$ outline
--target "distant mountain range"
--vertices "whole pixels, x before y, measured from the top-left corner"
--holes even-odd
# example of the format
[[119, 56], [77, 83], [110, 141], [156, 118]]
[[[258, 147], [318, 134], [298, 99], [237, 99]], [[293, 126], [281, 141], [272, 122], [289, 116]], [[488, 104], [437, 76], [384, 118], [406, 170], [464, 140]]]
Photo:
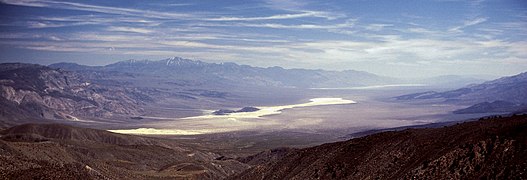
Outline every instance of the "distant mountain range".
[[421, 100], [432, 100], [430, 99], [442, 100], [447, 103], [457, 103], [469, 105], [474, 105], [464, 109], [456, 111], [456, 113], [477, 113], [500, 112], [511, 112], [527, 110], [527, 72], [512, 76], [500, 78], [495, 80], [489, 81], [479, 84], [470, 85], [465, 87], [449, 91], [441, 92], [430, 91], [399, 96], [394, 98], [401, 100], [410, 101]]
[[[109, 121], [123, 120], [153, 112], [144, 109], [160, 109], [151, 107], [168, 107], [164, 104], [170, 103], [171, 108], [194, 108], [197, 112], [203, 105], [228, 104], [241, 96], [252, 96], [251, 92], [272, 88], [282, 88], [341, 87], [385, 84], [395, 80], [394, 79], [358, 71], [336, 71], [293, 69], [284, 69], [279, 67], [263, 68], [240, 65], [232, 63], [208, 63], [175, 57], [158, 61], [143, 60], [139, 61], [133, 60], [123, 61], [103, 66], [87, 66], [70, 63], [61, 63], [44, 66], [32, 64], [14, 63], [0, 64], [0, 103], [3, 107], [0, 111], [0, 126], [8, 126], [30, 122], [36, 122], [40, 119], [61, 119], [75, 121], [81, 121], [85, 119], [105, 119]], [[214, 108], [225, 108], [221, 106]]]
[[501, 101], [497, 100], [497, 101], [479, 103], [463, 109], [455, 110], [454, 113], [459, 114], [483, 113], [511, 113], [509, 112], [516, 113], [527, 112], [527, 104], [524, 103], [520, 104], [516, 104], [511, 102], [505, 101]]
[[336, 88], [377, 85], [409, 83], [412, 84], [422, 84], [435, 87], [446, 88], [452, 88], [459, 87], [471, 84], [484, 82], [487, 77], [477, 76], [446, 75], [420, 79], [406, 80], [376, 75], [368, 72], [351, 70], [339, 71], [334, 71], [307, 69], [286, 69], [277, 66], [265, 68], [248, 66], [229, 62], [223, 63], [208, 63], [197, 60], [193, 60], [176, 57], [156, 61], [148, 60], [131, 60], [123, 61], [103, 66], [88, 66], [71, 63], [58, 63], [49, 65], [49, 67], [58, 68], [71, 71], [90, 71], [121, 72], [165, 77], [169, 77], [173, 80], [178, 80], [182, 83], [191, 83], [188, 85], [198, 85], [207, 84], [218, 86], [221, 84], [236, 85], [249, 85], [287, 87], [308, 88]]
[[[232, 63], [211, 63], [175, 57], [158, 61], [142, 60], [129, 60], [103, 66], [87, 66], [71, 63], [59, 63], [46, 66], [18, 63], [10, 63], [0, 64], [0, 106], [0, 126], [8, 126], [45, 119], [60, 119], [78, 121], [85, 119], [97, 120], [118, 121], [148, 114], [165, 115], [183, 117], [193, 113], [187, 109], [198, 111], [203, 108], [218, 109], [234, 104], [239, 107], [248, 105], [244, 96], [272, 101], [285, 98], [292, 98], [295, 93], [283, 93], [292, 89], [303, 90], [309, 88], [335, 88], [392, 84], [403, 82], [398, 79], [380, 76], [366, 72], [350, 70], [344, 71], [335, 71], [300, 69], [286, 69], [279, 67], [262, 68]], [[526, 102], [525, 89], [525, 73], [516, 77], [505, 78], [446, 92], [428, 92], [397, 97], [401, 100], [443, 98], [449, 101], [461, 101], [474, 104], [499, 100], [519, 104]], [[161, 111], [163, 108], [186, 109], [176, 113], [172, 110]], [[454, 80], [450, 77], [442, 78], [446, 82]]]
[[437, 76], [433, 77], [414, 80], [413, 81], [418, 84], [423, 84], [437, 88], [449, 89], [462, 87], [473, 84], [477, 84], [482, 83], [486, 81], [485, 79], [490, 79], [486, 76], [482, 76], [484, 75], [477, 76], [473, 75], [473, 76], [468, 75], [462, 76], [464, 75], [440, 75], [442, 76]]
[[[262, 152], [252, 156], [231, 158], [210, 151], [198, 141], [186, 145], [177, 140], [134, 136], [112, 133], [107, 131], [56, 124], [20, 124], [30, 122], [52, 122], [57, 119], [84, 122], [84, 118], [97, 122], [88, 125], [103, 124], [105, 128], [115, 125], [122, 127], [127, 126], [129, 121], [147, 122], [146, 112], [163, 117], [165, 111], [172, 115], [193, 110], [226, 105], [236, 102], [247, 103], [243, 96], [255, 95], [255, 91], [268, 95], [270, 100], [274, 102], [297, 92], [305, 92], [306, 88], [345, 87], [390, 84], [399, 80], [357, 71], [335, 71], [254, 67], [229, 63], [216, 64], [179, 58], [171, 58], [159, 61], [124, 61], [104, 66], [86, 66], [69, 63], [60, 63], [47, 66], [17, 63], [0, 64], [0, 130], [0, 160], [2, 164], [0, 174], [7, 179], [201, 179], [410, 179], [525, 179], [526, 150], [527, 115], [519, 115], [503, 118], [498, 117], [441, 128], [412, 129], [375, 134], [342, 142], [331, 143], [304, 149], [281, 148]], [[462, 104], [469, 108], [456, 110], [455, 113], [502, 112], [525, 111], [524, 106], [527, 99], [527, 72], [454, 90], [442, 92], [429, 91], [395, 97], [401, 101], [431, 101]], [[254, 110], [254, 108], [245, 108], [237, 112]], [[217, 142], [222, 152], [224, 142]], [[445, 82], [456, 78], [447, 77]], [[267, 91], [274, 88], [279, 91]]]
[[344, 71], [311, 70], [307, 69], [286, 69], [279, 67], [262, 68], [245, 65], [240, 65], [233, 63], [209, 63], [177, 57], [157, 61], [143, 60], [133, 60], [123, 61], [103, 66], [86, 66], [70, 63], [59, 63], [50, 65], [49, 67], [62, 69], [72, 71], [92, 71], [119, 72], [168, 77], [172, 79], [194, 84], [203, 84], [216, 85], [220, 84], [233, 85], [269, 86], [290, 87], [304, 88], [329, 87], [345, 87], [375, 85], [389, 84], [397, 81], [396, 79], [380, 76], [366, 72], [350, 70]]

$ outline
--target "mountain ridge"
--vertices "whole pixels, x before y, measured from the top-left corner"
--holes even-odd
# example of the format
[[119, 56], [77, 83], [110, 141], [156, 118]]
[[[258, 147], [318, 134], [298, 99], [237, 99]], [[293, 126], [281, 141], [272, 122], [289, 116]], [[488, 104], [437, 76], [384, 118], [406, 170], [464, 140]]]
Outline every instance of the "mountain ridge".
[[[37, 135], [38, 139], [36, 140], [55, 139], [77, 141], [89, 141], [105, 143], [117, 145], [156, 145], [163, 146], [165, 145], [151, 138], [113, 133], [103, 130], [84, 128], [61, 124], [38, 124], [33, 123], [29, 124], [24, 124], [11, 127], [0, 132], [2, 139], [15, 141], [23, 135]], [[25, 140], [32, 141], [31, 136], [30, 138]]]
[[448, 127], [436, 128], [411, 129], [379, 133], [345, 141], [325, 144], [290, 152], [280, 159], [255, 166], [229, 179], [446, 179], [476, 179], [480, 178], [503, 179], [526, 178], [527, 160], [523, 155], [527, 153], [527, 148], [525, 144], [527, 140], [527, 115], [515, 115], [510, 117], [492, 117], [471, 122], [467, 122]]
[[76, 72], [68, 71], [32, 64], [18, 64], [0, 64], [0, 103], [4, 105], [0, 112], [2, 119], [8, 119], [11, 125], [21, 122], [27, 119], [62, 119], [66, 120], [79, 121], [78, 116], [104, 117], [116, 114], [125, 114], [138, 115], [144, 111], [139, 105], [149, 98], [148, 96], [140, 93], [133, 89], [122, 88], [117, 85], [102, 85], [92, 82]]
[[15, 126], [0, 132], [0, 160], [2, 164], [0, 168], [1, 178], [12, 179], [221, 179], [245, 169], [249, 166], [234, 160], [216, 160], [220, 155], [214, 153], [191, 148], [183, 145], [174, 140], [118, 134], [102, 130], [83, 128], [59, 124], [25, 124], [23, 125]]
[[[477, 113], [497, 111], [495, 112], [514, 112], [516, 111], [527, 103], [527, 71], [516, 75], [504, 77], [488, 81], [478, 84], [474, 84], [453, 90], [441, 92], [431, 91], [409, 94], [394, 97], [396, 100], [405, 101], [436, 100], [446, 103], [457, 103], [468, 106], [466, 110], [461, 109], [456, 112], [467, 113], [472, 112]], [[496, 107], [500, 105], [500, 104], [508, 107]]]
[[244, 83], [256, 85], [290, 86], [304, 88], [314, 87], [357, 86], [374, 85], [385, 84], [397, 81], [397, 79], [385, 77], [362, 71], [351, 70], [339, 71], [333, 71], [295, 68], [291, 69], [286, 69], [276, 66], [264, 68], [238, 64], [230, 62], [218, 63], [208, 63], [197, 60], [192, 60], [179, 57], [175, 57], [156, 61], [146, 60], [131, 60], [121, 61], [103, 66], [98, 66], [94, 67], [68, 63], [58, 63], [49, 65], [50, 67], [76, 71], [81, 70], [89, 70], [110, 71], [129, 72], [156, 75], [167, 76], [178, 78], [187, 78], [194, 79], [199, 78], [215, 80], [224, 80], [239, 83]]

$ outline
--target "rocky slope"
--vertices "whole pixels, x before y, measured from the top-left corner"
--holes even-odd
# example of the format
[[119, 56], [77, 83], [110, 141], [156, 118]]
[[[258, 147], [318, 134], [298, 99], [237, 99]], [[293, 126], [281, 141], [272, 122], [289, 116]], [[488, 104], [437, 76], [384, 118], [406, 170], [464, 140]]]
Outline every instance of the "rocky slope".
[[[289, 101], [300, 98], [292, 89], [265, 87], [259, 87], [232, 81], [217, 77], [212, 73], [205, 73], [207, 69], [200, 71], [191, 70], [202, 67], [217, 66], [223, 67], [223, 65], [201, 63], [197, 61], [170, 59], [160, 64], [161, 61], [122, 62], [102, 67], [93, 67], [64, 63], [53, 65], [49, 67], [31, 64], [13, 63], [0, 64], [0, 128], [4, 128], [25, 123], [44, 122], [58, 122], [54, 120], [66, 120], [86, 123], [90, 122], [101, 123], [99, 127], [130, 125], [121, 122], [139, 121], [141, 118], [130, 119], [138, 116], [183, 117], [200, 114], [202, 109], [215, 109], [237, 107], [267, 101], [276, 101], [277, 97]], [[147, 69], [133, 70], [143, 66]], [[275, 90], [281, 93], [268, 93]], [[150, 67], [149, 63], [155, 64]], [[192, 68], [186, 70], [187, 66]]]
[[120, 145], [156, 145], [163, 146], [163, 144], [150, 138], [144, 138], [139, 136], [135, 136], [112, 133], [107, 131], [76, 127], [60, 124], [22, 124], [24, 125], [15, 126], [2, 131], [1, 133], [4, 140], [8, 140], [12, 139], [19, 141], [26, 139], [31, 142], [33, 137], [37, 137], [37, 141], [44, 141], [53, 139], [75, 141], [89, 141]]
[[433, 92], [433, 91], [400, 96], [395, 98], [401, 100], [430, 99], [442, 98], [451, 101], [477, 102], [494, 101], [498, 100], [511, 102], [514, 103], [522, 103], [527, 102], [527, 72], [513, 76], [500, 78], [495, 80], [485, 82], [480, 84], [470, 85], [459, 89], [443, 92]]
[[[489, 81], [479, 84], [471, 85], [461, 88], [449, 91], [441, 92], [430, 91], [404, 95], [396, 97], [394, 99], [405, 101], [436, 100], [442, 101], [446, 103], [457, 103], [465, 105], [468, 105], [466, 110], [459, 110], [459, 112], [467, 112], [465, 113], [474, 112], [514, 112], [521, 108], [517, 108], [527, 103], [527, 72], [512, 76], [500, 78], [495, 80]], [[486, 108], [486, 110], [476, 110], [479, 108]], [[502, 107], [496, 107], [502, 105]]]
[[282, 147], [283, 148], [277, 148], [260, 152], [256, 154], [250, 156], [237, 158], [237, 160], [243, 163], [250, 165], [262, 165], [271, 162], [279, 160], [286, 156], [295, 152], [299, 149]]
[[332, 143], [304, 149], [288, 154], [279, 160], [256, 166], [230, 179], [482, 179], [527, 179], [527, 115], [503, 118], [493, 118], [446, 127], [431, 129], [410, 129], [402, 131], [385, 132], [343, 142]]
[[0, 64], [0, 102], [6, 108], [1, 108], [1, 119], [9, 119], [11, 123], [16, 124], [16, 120], [23, 120], [29, 117], [33, 118], [52, 119], [61, 119], [78, 120], [82, 117], [108, 117], [116, 114], [131, 115], [139, 115], [144, 110], [139, 106], [144, 103], [143, 99], [146, 95], [136, 92], [132, 89], [127, 89], [116, 86], [104, 86], [88, 81], [77, 73], [55, 69], [38, 65], [14, 63], [13, 64]]
[[505, 101], [494, 101], [492, 102], [485, 102], [479, 103], [463, 109], [461, 109], [454, 111], [454, 113], [459, 114], [481, 113], [498, 113], [517, 112], [521, 112], [527, 109], [527, 105], [525, 104], [517, 104]]
[[432, 87], [441, 88], [448, 88], [452, 89], [466, 86], [474, 84], [479, 84], [484, 82], [487, 80], [483, 80], [486, 78], [493, 79], [488, 77], [482, 76], [459, 75], [458, 75], [440, 75], [442, 76], [438, 76], [427, 78], [416, 80], [412, 83], [425, 84]]
[[170, 140], [117, 134], [101, 130], [81, 128], [57, 124], [30, 124], [13, 127], [0, 132], [0, 179], [219, 179], [243, 171], [248, 166], [234, 160], [217, 160], [220, 156], [213, 153], [194, 150]]

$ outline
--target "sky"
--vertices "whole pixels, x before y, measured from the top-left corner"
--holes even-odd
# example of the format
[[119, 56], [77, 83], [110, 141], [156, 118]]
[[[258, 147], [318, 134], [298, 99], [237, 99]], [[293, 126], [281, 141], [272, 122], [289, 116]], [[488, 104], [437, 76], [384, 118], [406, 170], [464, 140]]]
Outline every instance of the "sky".
[[314, 1], [302, 0], [255, 0], [234, 1], [230, 0], [170, 1], [95, 0], [83, 1], [29, 0], [0, 0], [0, 62], [21, 62], [43, 64], [62, 62], [71, 62], [88, 65], [104, 65], [128, 59], [143, 59], [158, 60], [176, 56], [213, 63], [230, 62], [262, 67], [279, 66], [287, 68], [301, 68], [335, 70], [359, 70], [387, 76], [400, 77], [428, 77], [440, 75], [467, 75], [482, 74], [498, 76], [513, 75], [527, 70], [527, 0], [407, 0], [403, 1], [347, 0]]

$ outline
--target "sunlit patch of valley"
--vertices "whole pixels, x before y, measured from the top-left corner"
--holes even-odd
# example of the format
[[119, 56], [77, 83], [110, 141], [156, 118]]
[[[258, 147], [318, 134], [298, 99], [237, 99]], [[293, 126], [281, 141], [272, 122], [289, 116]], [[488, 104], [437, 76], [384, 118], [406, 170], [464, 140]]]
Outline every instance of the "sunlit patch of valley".
[[[266, 116], [277, 115], [281, 114], [283, 110], [297, 108], [330, 105], [338, 105], [355, 104], [355, 101], [341, 98], [312, 98], [309, 102], [306, 103], [287, 105], [269, 106], [255, 107], [260, 110], [249, 112], [241, 112], [231, 113], [224, 115], [216, 115], [211, 113], [199, 116], [195, 116], [183, 118], [173, 121], [192, 121], [192, 124], [210, 124], [209, 128], [191, 129], [167, 129], [147, 128], [123, 129], [109, 130], [109, 131], [118, 133], [131, 134], [162, 135], [190, 135], [231, 131], [238, 130], [244, 130], [259, 126], [274, 125], [280, 123], [272, 120], [267, 121], [263, 120], [256, 120], [261, 119]], [[321, 121], [315, 121], [311, 123], [316, 123]]]

